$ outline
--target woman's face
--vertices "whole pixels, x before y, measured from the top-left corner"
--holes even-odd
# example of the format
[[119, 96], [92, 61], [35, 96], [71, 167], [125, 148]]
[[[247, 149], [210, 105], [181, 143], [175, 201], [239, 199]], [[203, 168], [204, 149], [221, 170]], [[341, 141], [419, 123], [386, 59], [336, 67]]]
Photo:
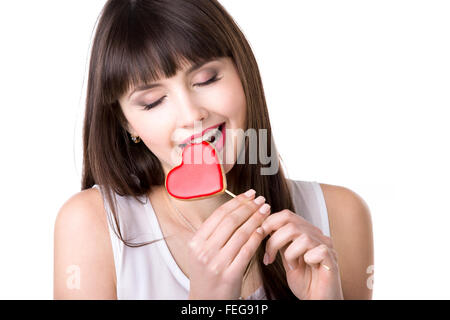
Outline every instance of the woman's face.
[[174, 77], [158, 81], [142, 88], [133, 88], [119, 99], [122, 110], [128, 122], [128, 132], [141, 138], [142, 142], [160, 159], [166, 173], [181, 162], [182, 142], [207, 129], [225, 123], [225, 144], [218, 153], [219, 158], [222, 163], [225, 173], [229, 172], [237, 159], [237, 150], [241, 150], [242, 144], [242, 139], [237, 139], [246, 128], [244, 128], [246, 119], [246, 99], [238, 73], [232, 59], [227, 57], [209, 61], [194, 70], [188, 71], [192, 66], [188, 65], [177, 73]]

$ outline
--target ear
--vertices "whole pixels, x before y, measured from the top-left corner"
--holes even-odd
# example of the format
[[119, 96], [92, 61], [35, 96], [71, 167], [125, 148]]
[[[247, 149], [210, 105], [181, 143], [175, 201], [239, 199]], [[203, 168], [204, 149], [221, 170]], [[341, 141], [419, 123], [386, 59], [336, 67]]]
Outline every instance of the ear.
[[134, 130], [127, 126], [126, 129], [129, 134], [133, 136], [138, 136], [138, 135]]
[[120, 123], [123, 129], [125, 130], [130, 134], [136, 136], [135, 132], [129, 124], [125, 121], [121, 121]]
[[136, 132], [124, 117], [121, 117], [120, 121], [120, 125], [130, 134], [136, 136], [137, 136]]
[[119, 111], [117, 115], [118, 116], [118, 120], [123, 129], [125, 129], [128, 133], [132, 135], [137, 136], [136, 132], [135, 131], [129, 123], [128, 121], [123, 113], [120, 102], [121, 101], [117, 100], [118, 108]]

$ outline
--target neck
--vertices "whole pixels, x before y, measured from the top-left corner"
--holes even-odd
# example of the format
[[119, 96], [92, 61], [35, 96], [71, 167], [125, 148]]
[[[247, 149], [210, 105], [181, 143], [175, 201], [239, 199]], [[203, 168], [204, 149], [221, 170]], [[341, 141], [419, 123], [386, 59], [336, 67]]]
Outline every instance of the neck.
[[[199, 229], [203, 222], [207, 220], [216, 209], [226, 202], [232, 198], [226, 194], [222, 194], [213, 197], [204, 199], [187, 201], [179, 200], [175, 198], [171, 197], [170, 201], [172, 205], [176, 206], [178, 210], [196, 229]], [[170, 209], [174, 212], [176, 209], [171, 207]], [[164, 188], [164, 192], [168, 193]], [[171, 196], [167, 194], [168, 198]], [[175, 211], [173, 214], [177, 214]]]

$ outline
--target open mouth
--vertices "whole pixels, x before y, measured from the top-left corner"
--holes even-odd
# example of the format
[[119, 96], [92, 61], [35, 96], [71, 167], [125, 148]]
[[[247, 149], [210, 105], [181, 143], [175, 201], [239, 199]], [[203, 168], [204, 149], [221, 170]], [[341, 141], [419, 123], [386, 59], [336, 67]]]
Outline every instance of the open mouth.
[[183, 149], [189, 144], [193, 144], [203, 142], [201, 141], [206, 141], [212, 144], [216, 147], [218, 148], [223, 146], [223, 143], [219, 143], [219, 142], [223, 142], [224, 134], [223, 130], [225, 126], [225, 122], [220, 125], [216, 129], [210, 130], [207, 132], [202, 136], [192, 140], [188, 143], [179, 145], [180, 148]]

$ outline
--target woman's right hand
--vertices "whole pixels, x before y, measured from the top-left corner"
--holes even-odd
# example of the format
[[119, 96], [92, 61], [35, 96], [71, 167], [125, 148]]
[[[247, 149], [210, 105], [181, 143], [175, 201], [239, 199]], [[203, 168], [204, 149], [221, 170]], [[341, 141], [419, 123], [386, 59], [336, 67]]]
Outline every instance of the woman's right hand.
[[[189, 299], [216, 300], [231, 300], [240, 298], [243, 278], [245, 270], [258, 248], [265, 235], [255, 232], [269, 215], [270, 209], [269, 204], [264, 204], [265, 200], [262, 196], [256, 198], [263, 201], [259, 204], [254, 202], [255, 195], [254, 191], [249, 197], [243, 193], [225, 203], [215, 210], [201, 226], [188, 244], [189, 248], [190, 268], [189, 266], [190, 285]], [[260, 211], [263, 207], [268, 209], [264, 215]]]

